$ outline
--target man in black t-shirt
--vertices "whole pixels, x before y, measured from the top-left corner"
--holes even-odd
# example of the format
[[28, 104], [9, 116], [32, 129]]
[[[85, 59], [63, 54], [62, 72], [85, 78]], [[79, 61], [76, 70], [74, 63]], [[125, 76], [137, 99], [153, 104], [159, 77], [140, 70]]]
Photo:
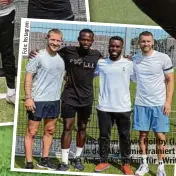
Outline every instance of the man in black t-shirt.
[[73, 21], [74, 20], [74, 16], [72, 11], [70, 1], [68, 0], [49, 0], [51, 1], [45, 0], [29, 0], [28, 7], [28, 13], [27, 17], [30, 18], [48, 19], [63, 20], [69, 20]]
[[101, 56], [100, 52], [97, 50], [90, 49], [94, 40], [94, 33], [89, 29], [84, 29], [80, 31], [78, 39], [79, 43], [79, 47], [71, 46], [62, 48], [60, 51], [60, 56], [64, 59], [67, 73], [67, 81], [64, 87], [64, 89], [61, 97], [62, 101], [61, 110], [61, 116], [63, 119], [64, 127], [61, 140], [62, 156], [62, 163], [58, 165], [57, 170], [65, 171], [69, 169], [68, 162], [68, 158], [71, 141], [71, 135], [73, 127], [75, 120], [76, 112], [77, 114], [77, 125], [78, 129], [76, 139], [76, 151], [75, 158], [72, 163], [75, 168], [79, 170], [84, 170], [84, 166], [81, 162], [80, 157], [81, 153], [82, 153], [86, 138], [86, 129], [87, 123], [92, 111], [93, 95], [93, 81], [95, 69], [98, 61]]
[[[74, 46], [70, 46], [62, 48], [59, 52], [60, 56], [65, 60], [65, 66], [67, 74], [67, 80], [63, 92], [61, 96], [62, 103], [61, 108], [61, 117], [63, 118], [63, 122], [64, 126], [62, 135], [61, 140], [62, 158], [62, 162], [58, 165], [57, 170], [64, 171], [69, 170], [68, 159], [71, 141], [71, 137], [72, 131], [75, 121], [76, 114], [77, 112], [77, 125], [78, 131], [77, 129], [76, 144], [76, 152], [75, 157], [72, 163], [75, 168], [79, 170], [84, 170], [84, 167], [81, 161], [80, 157], [85, 143], [86, 137], [86, 128], [88, 120], [92, 112], [93, 94], [93, 82], [94, 74], [98, 60], [102, 57], [100, 52], [97, 50], [90, 49], [94, 41], [94, 34], [92, 30], [88, 29], [84, 29], [79, 32], [78, 42], [79, 40], [79, 47]], [[33, 50], [30, 54], [30, 57], [35, 56], [36, 53]]]

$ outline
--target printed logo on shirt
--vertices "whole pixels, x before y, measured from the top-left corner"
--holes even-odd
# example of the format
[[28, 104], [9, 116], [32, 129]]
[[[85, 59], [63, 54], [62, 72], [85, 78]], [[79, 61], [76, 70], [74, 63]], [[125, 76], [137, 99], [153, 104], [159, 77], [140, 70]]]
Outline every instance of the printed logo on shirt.
[[123, 67], [123, 71], [125, 71], [125, 67]]
[[70, 59], [70, 63], [74, 63], [74, 65], [79, 65], [83, 64], [83, 59], [81, 58], [79, 59]]
[[79, 59], [70, 59], [70, 63], [73, 63], [75, 65], [82, 65], [84, 69], [85, 68], [94, 68], [94, 63], [91, 63], [83, 61], [83, 59], [81, 58]]

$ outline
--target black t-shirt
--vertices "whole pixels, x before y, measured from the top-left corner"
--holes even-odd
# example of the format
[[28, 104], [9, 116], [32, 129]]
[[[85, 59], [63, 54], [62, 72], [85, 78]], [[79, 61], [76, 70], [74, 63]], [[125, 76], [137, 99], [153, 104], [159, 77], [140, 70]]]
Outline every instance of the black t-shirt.
[[62, 48], [59, 52], [60, 56], [64, 59], [65, 63], [65, 65], [68, 77], [68, 80], [65, 85], [64, 88], [61, 98], [66, 104], [72, 105], [78, 107], [86, 106], [92, 104], [93, 100], [93, 82], [94, 74], [98, 60], [102, 57], [100, 52], [97, 50], [89, 50], [87, 54], [80, 54], [79, 49], [79, 47], [71, 46], [70, 46]]
[[72, 11], [71, 9], [71, 5], [69, 0], [29, 0], [28, 9], [28, 18], [34, 18], [45, 19], [49, 19], [66, 20], [71, 18], [74, 16]]

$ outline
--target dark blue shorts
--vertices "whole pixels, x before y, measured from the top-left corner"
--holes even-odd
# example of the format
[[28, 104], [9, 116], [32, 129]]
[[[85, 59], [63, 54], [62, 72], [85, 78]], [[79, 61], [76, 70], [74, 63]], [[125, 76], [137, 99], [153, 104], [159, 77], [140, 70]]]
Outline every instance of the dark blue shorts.
[[29, 120], [37, 121], [41, 121], [43, 119], [54, 119], [58, 117], [60, 112], [60, 101], [42, 101], [38, 102], [34, 102], [36, 107], [35, 110], [35, 112], [29, 111], [27, 111], [27, 116]]

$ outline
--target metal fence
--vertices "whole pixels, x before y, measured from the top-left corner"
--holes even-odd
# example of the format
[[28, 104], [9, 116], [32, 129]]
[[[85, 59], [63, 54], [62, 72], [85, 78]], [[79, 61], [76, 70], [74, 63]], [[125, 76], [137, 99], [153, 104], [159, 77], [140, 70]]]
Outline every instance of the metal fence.
[[[53, 28], [59, 28], [64, 34], [64, 42], [62, 46], [77, 45], [77, 37], [81, 29], [85, 28], [89, 28], [93, 30], [95, 34], [95, 39], [93, 47], [99, 50], [106, 57], [108, 54], [108, 50], [107, 50], [109, 38], [114, 35], [118, 35], [124, 38], [125, 44], [123, 52], [125, 54], [134, 54], [140, 50], [137, 44], [137, 41], [139, 33], [147, 30], [152, 32], [155, 38], [155, 49], [161, 51], [170, 55], [174, 64], [176, 59], [175, 57], [176, 51], [175, 49], [176, 45], [176, 41], [172, 38], [163, 30], [159, 29], [139, 28], [135, 28], [111, 26], [105, 26], [77, 24], [48, 23], [36, 22], [31, 22], [30, 36], [29, 47], [29, 51], [36, 48], [41, 49], [45, 47], [45, 38], [48, 31]], [[16, 149], [16, 155], [24, 155], [24, 141], [23, 139], [25, 134], [26, 122], [26, 112], [24, 106], [24, 79], [25, 65], [28, 61], [24, 58], [22, 62], [20, 93], [19, 110], [18, 115]], [[86, 152], [87, 150], [92, 151], [97, 149], [98, 145], [97, 141], [99, 133], [97, 122], [97, 116], [96, 111], [98, 88], [98, 80], [94, 80], [94, 94], [93, 113], [90, 121], [87, 128], [87, 143], [84, 152], [84, 156], [94, 154]], [[51, 150], [51, 156], [59, 155], [60, 149], [60, 139], [63, 127], [62, 119], [59, 118], [56, 128], [56, 131], [54, 137], [54, 141]], [[174, 94], [174, 96], [172, 108], [172, 112], [170, 116], [170, 120], [171, 130], [168, 136], [173, 139], [176, 131], [175, 113], [176, 111], [176, 98]], [[42, 142], [41, 137], [42, 136], [43, 124], [41, 124], [38, 135], [37, 135], [35, 140], [34, 155], [40, 156], [42, 146]], [[73, 138], [71, 149], [72, 153], [71, 154], [75, 152], [75, 145], [76, 131], [77, 129], [75, 125], [72, 136]], [[113, 127], [112, 131], [111, 140], [118, 140], [117, 132], [117, 128]], [[132, 103], [133, 105], [135, 94], [135, 85], [132, 84], [131, 89], [131, 95]], [[131, 133], [132, 139], [138, 139], [138, 133], [133, 131]], [[132, 148], [136, 148], [137, 144], [132, 146]], [[151, 134], [150, 137], [152, 139], [155, 137]], [[116, 144], [112, 146], [116, 146], [116, 150], [118, 148]]]
[[[14, 3], [16, 8], [15, 21], [14, 38], [14, 53], [16, 60], [15, 59], [16, 67], [17, 69], [18, 61], [19, 43], [20, 31], [21, 22], [21, 18], [26, 18], [27, 16], [28, 0], [14, 0]], [[85, 0], [70, 0], [72, 8], [72, 10], [75, 16], [75, 20], [78, 21], [87, 21], [86, 13], [86, 9]], [[1, 55], [0, 56], [0, 76], [3, 77], [4, 75], [2, 68], [2, 64]], [[2, 92], [6, 92], [6, 86], [4, 83], [0, 88]], [[2, 78], [0, 78], [0, 79], [4, 79]]]

